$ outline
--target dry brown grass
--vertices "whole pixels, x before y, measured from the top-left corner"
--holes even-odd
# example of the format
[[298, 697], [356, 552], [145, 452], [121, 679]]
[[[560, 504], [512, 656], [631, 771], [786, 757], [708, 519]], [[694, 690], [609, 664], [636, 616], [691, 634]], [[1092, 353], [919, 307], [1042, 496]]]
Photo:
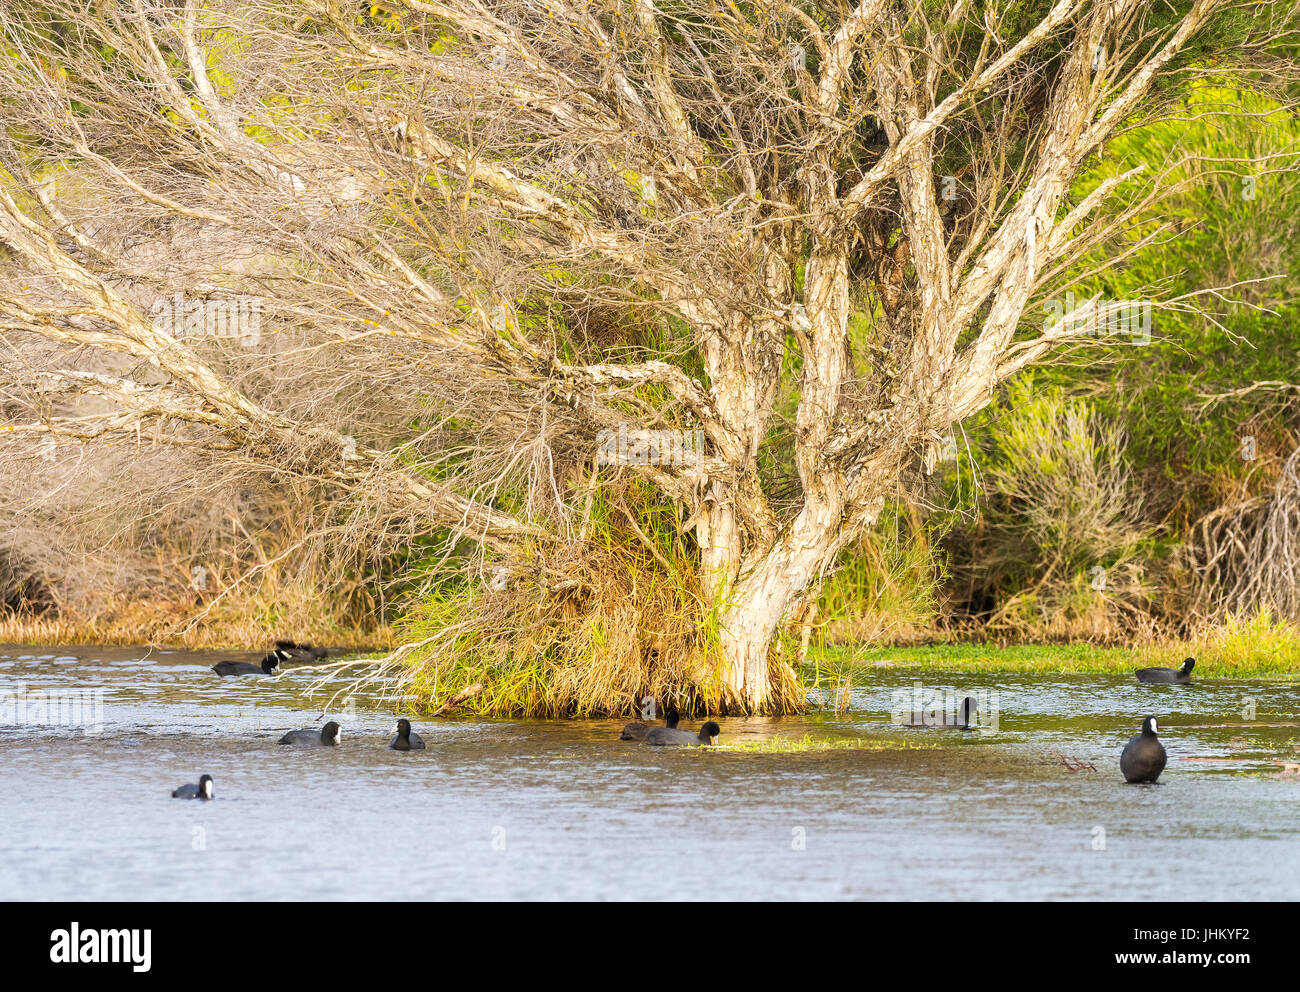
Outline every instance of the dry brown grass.
[[1141, 635], [1154, 621], [1150, 544], [1159, 527], [1146, 512], [1143, 492], [1131, 473], [1126, 457], [1127, 438], [1120, 424], [1102, 418], [1088, 401], [1054, 389], [1037, 395], [1029, 380], [1010, 389], [1011, 412], [1003, 417], [980, 467], [982, 495], [979, 517], [955, 526], [950, 543], [955, 557], [953, 594], [967, 603], [970, 619], [986, 635], [1016, 641], [1112, 641]]
[[213, 648], [265, 649], [273, 639], [285, 637], [324, 644], [335, 650], [359, 649], [390, 650], [396, 641], [392, 630], [387, 624], [350, 621], [336, 598], [306, 586], [262, 584], [247, 591], [237, 590], [206, 609], [194, 594], [175, 599], [156, 595], [141, 597], [118, 594], [94, 601], [93, 609], [53, 608], [37, 613], [24, 611], [0, 613], [0, 642], [30, 644], [146, 644], [190, 649]]
[[1196, 578], [1196, 605], [1199, 611], [1210, 615], [1258, 610], [1300, 621], [1300, 589], [1295, 580], [1300, 567], [1300, 448], [1296, 448], [1284, 462], [1272, 491], [1265, 496], [1243, 499], [1239, 497], [1201, 519], [1193, 530], [1189, 566]]

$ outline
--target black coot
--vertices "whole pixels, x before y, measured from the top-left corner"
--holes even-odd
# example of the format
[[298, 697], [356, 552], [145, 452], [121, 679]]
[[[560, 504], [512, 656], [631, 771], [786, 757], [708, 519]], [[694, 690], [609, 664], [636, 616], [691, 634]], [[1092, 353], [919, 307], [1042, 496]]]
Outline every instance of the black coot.
[[1194, 658], [1187, 657], [1179, 669], [1163, 667], [1154, 667], [1139, 669], [1136, 673], [1139, 682], [1147, 683], [1182, 684], [1189, 684], [1191, 672], [1195, 664]]
[[665, 727], [653, 727], [648, 730], [645, 739], [645, 743], [656, 746], [677, 745], [697, 747], [715, 744], [721, 728], [715, 721], [709, 721], [703, 725], [698, 734], [685, 730]]
[[278, 664], [278, 659], [272, 655], [268, 655], [257, 665], [248, 663], [229, 661], [222, 661], [212, 667], [213, 671], [221, 677], [241, 675], [272, 675]]
[[278, 740], [278, 744], [284, 744], [310, 746], [334, 746], [338, 744], [341, 737], [341, 731], [339, 725], [334, 721], [328, 721], [319, 731], [312, 728], [288, 732]]
[[952, 715], [945, 709], [942, 715], [943, 723], [934, 723], [926, 722], [924, 713], [913, 713], [904, 724], [909, 727], [939, 727], [961, 729], [970, 729], [972, 720], [977, 710], [975, 700], [971, 697], [965, 697], [957, 713]]
[[198, 784], [186, 784], [172, 791], [171, 796], [175, 798], [209, 800], [214, 797], [212, 775], [205, 774], [200, 777]]
[[425, 749], [425, 744], [418, 733], [413, 733], [408, 719], [402, 717], [397, 723], [395, 739], [389, 744], [389, 749], [404, 751]]
[[[620, 736], [620, 740], [633, 740], [644, 741], [650, 730], [654, 729], [653, 725], [640, 722], [631, 722], [624, 727]], [[679, 714], [675, 708], [670, 708], [666, 714], [665, 719], [665, 727], [669, 729], [676, 729], [679, 722]]]
[[277, 664], [294, 665], [310, 665], [327, 657], [328, 653], [326, 649], [308, 644], [300, 645], [290, 640], [280, 640], [275, 642], [275, 649], [263, 658], [263, 664], [272, 660]]
[[1143, 722], [1141, 732], [1132, 737], [1123, 750], [1120, 760], [1121, 771], [1128, 783], [1156, 782], [1166, 765], [1167, 757], [1165, 749], [1157, 737], [1157, 723], [1154, 716], [1147, 716]]

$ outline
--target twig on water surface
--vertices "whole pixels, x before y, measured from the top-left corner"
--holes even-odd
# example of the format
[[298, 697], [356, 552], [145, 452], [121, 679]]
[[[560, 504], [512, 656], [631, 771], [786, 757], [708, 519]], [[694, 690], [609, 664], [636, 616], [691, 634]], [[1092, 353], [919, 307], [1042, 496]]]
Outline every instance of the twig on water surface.
[[1092, 763], [1079, 758], [1066, 755], [1053, 749], [1048, 748], [1048, 752], [1060, 758], [1060, 763], [1072, 772], [1076, 772], [1086, 769], [1094, 772], [1098, 771]]

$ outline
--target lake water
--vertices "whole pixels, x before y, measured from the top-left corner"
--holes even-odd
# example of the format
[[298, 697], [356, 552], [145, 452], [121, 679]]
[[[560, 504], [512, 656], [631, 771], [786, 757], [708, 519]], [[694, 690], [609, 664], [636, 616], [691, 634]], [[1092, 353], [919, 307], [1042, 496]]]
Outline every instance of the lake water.
[[[283, 731], [320, 724], [323, 696], [303, 697], [309, 674], [290, 671], [274, 680], [216, 677], [207, 666], [232, 655], [119, 648], [0, 646], [0, 898], [68, 900], [139, 899], [1092, 899], [1239, 900], [1300, 898], [1300, 684], [1293, 680], [1205, 680], [1188, 687], [1139, 685], [1130, 675], [967, 675], [874, 667], [859, 672], [848, 712], [782, 719], [723, 719], [721, 744], [805, 738], [856, 742], [870, 747], [801, 751], [656, 748], [617, 740], [621, 721], [414, 720], [429, 749], [407, 755], [386, 750], [395, 712], [374, 695], [335, 715], [345, 730], [339, 748], [288, 748], [275, 744]], [[997, 706], [997, 733], [891, 727], [895, 691], [911, 690], [916, 679], [929, 691], [981, 692]], [[1170, 763], [1157, 786], [1127, 785], [1118, 771], [1119, 751], [1147, 713], [1157, 714]], [[35, 706], [41, 692], [67, 693], [102, 689], [102, 727], [51, 726]], [[206, 772], [216, 780], [214, 802], [172, 800], [170, 791]], [[1061, 756], [1093, 764], [1072, 772]]]

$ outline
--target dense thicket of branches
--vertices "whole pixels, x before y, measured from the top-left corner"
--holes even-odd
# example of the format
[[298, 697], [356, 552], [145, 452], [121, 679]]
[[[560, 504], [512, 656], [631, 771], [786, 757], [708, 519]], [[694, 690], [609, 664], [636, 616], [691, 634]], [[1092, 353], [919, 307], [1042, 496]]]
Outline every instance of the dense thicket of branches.
[[[1294, 15], [1285, 4], [1063, 0], [1006, 5], [930, 0], [732, 4], [638, 0], [394, 0], [385, 4], [51, 0], [0, 11], [0, 165], [0, 324], [8, 354], [3, 387], [12, 425], [4, 457], [32, 465], [42, 443], [175, 450], [168, 488], [184, 477], [207, 493], [244, 491], [255, 479], [286, 480], [327, 498], [334, 538], [391, 545], [435, 530], [478, 543], [493, 558], [537, 575], [537, 556], [587, 536], [593, 487], [634, 476], [671, 505], [697, 556], [696, 594], [717, 631], [692, 675], [714, 705], [752, 710], [792, 704], [773, 693], [785, 669], [770, 649], [779, 623], [820, 581], [846, 543], [936, 458], [948, 427], [985, 405], [1004, 379], [1096, 326], [1096, 302], [1048, 326], [1021, 317], [1062, 291], [1077, 262], [1113, 245], [1100, 264], [1114, 264], [1167, 234], [1160, 226], [1128, 229], [1168, 188], [1166, 161], [1125, 170], [1073, 200], [1073, 181], [1117, 129], [1179, 109], [1181, 89], [1206, 73], [1265, 72], [1280, 85], [1291, 67], [1278, 54]], [[703, 431], [703, 464], [594, 467], [597, 434], [623, 426]], [[157, 320], [160, 299], [262, 301], [261, 333], [220, 336], [200, 320], [181, 338]], [[130, 472], [106, 480], [71, 477], [57, 512], [125, 498]], [[1095, 211], [1118, 196], [1127, 202], [1099, 225]], [[539, 595], [569, 595], [572, 587], [540, 583]]]

